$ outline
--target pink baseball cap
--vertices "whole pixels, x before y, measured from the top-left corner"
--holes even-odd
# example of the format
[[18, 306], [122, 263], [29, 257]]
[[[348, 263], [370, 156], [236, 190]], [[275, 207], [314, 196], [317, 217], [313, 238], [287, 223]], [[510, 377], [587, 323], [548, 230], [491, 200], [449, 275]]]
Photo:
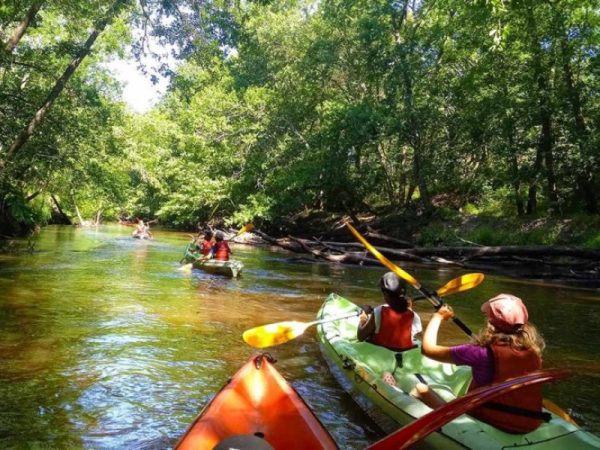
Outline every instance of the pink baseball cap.
[[518, 328], [528, 322], [528, 313], [524, 304], [520, 298], [510, 294], [502, 293], [482, 304], [481, 310], [487, 317], [490, 323], [500, 330], [513, 333]]

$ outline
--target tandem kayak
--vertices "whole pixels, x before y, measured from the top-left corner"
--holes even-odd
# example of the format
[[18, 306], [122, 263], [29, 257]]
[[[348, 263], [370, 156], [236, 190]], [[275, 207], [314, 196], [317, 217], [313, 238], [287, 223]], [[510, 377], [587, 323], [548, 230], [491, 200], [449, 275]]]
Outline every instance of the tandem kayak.
[[[419, 347], [399, 353], [365, 342], [359, 342], [356, 337], [358, 317], [319, 324], [317, 329], [322, 352], [333, 374], [342, 386], [385, 432], [390, 433], [431, 412], [431, 408], [407, 393], [422, 379], [448, 402], [466, 393], [472, 377], [470, 367], [436, 362], [423, 356]], [[524, 434], [509, 434], [467, 415], [462, 415], [428, 436], [423, 442], [425, 448], [444, 449], [458, 449], [497, 450], [509, 448], [548, 450], [557, 449], [600, 449], [600, 439], [552, 413], [552, 419], [532, 432]], [[335, 294], [330, 294], [319, 311], [317, 320], [347, 315], [358, 311], [359, 307], [346, 299]], [[381, 378], [384, 372], [394, 373], [395, 387], [387, 383]]]
[[252, 357], [231, 379], [202, 411], [175, 446], [178, 450], [212, 450], [218, 443], [235, 436], [252, 439], [260, 438], [276, 450], [326, 450], [338, 448], [333, 439], [299, 395], [285, 380], [272, 365], [273, 359], [267, 354], [260, 354]]
[[205, 261], [197, 260], [193, 262], [193, 267], [205, 271], [205, 272], [223, 275], [236, 278], [240, 273], [243, 267], [243, 262], [236, 260], [220, 261], [218, 260], [210, 259]]
[[236, 260], [223, 261], [212, 259], [203, 260], [201, 255], [192, 252], [191, 249], [192, 244], [188, 244], [184, 252], [184, 256], [180, 262], [182, 264], [192, 264], [194, 268], [202, 270], [209, 273], [224, 275], [234, 278], [238, 276], [243, 268], [243, 262]]

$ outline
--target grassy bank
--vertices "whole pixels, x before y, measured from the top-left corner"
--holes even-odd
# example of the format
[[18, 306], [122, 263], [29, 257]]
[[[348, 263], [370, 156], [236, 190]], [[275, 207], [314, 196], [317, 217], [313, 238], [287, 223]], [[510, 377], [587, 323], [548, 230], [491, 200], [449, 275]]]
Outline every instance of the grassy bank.
[[[501, 217], [489, 214], [472, 214], [461, 211], [453, 211], [442, 209], [437, 209], [427, 214], [408, 213], [398, 214], [390, 213], [386, 214], [358, 215], [359, 221], [383, 234], [413, 243], [418, 246], [428, 247], [435, 246], [451, 246], [478, 245], [493, 246], [516, 245], [570, 245], [596, 249], [600, 249], [600, 216], [576, 215], [569, 217]], [[341, 216], [315, 212], [314, 211], [290, 217], [282, 224], [269, 230], [274, 235], [283, 235], [290, 234], [308, 237], [320, 235], [327, 235], [344, 240], [351, 240], [349, 235], [344, 229], [338, 229]]]

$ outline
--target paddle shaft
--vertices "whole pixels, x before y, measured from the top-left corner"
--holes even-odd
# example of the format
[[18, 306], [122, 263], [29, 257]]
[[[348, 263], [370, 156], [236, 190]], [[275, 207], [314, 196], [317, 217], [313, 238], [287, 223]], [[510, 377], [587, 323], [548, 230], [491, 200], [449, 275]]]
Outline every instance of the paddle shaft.
[[[445, 303], [435, 293], [431, 293], [421, 286], [418, 290], [432, 305], [436, 311], [440, 309]], [[467, 325], [458, 318], [453, 316], [452, 319], [455, 324], [464, 332], [470, 337], [473, 336], [473, 333]]]
[[309, 326], [321, 324], [336, 321], [345, 319], [358, 316], [360, 314], [360, 310], [351, 314], [324, 319], [319, 320], [307, 323], [306, 325], [307, 329]]
[[[401, 278], [408, 282], [411, 286], [421, 293], [434, 307], [437, 312], [443, 305], [443, 301], [435, 293], [431, 293], [420, 284], [416, 279], [392, 262], [371, 245], [350, 223], [346, 223], [346, 225], [357, 239], [385, 266]], [[453, 317], [453, 322], [469, 336], [473, 335], [472, 331], [457, 317]]]

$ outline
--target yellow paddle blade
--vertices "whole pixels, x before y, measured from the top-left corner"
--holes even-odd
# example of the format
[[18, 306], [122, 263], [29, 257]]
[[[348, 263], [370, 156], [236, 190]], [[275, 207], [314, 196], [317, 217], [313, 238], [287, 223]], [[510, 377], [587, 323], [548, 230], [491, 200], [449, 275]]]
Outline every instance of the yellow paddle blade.
[[484, 274], [480, 273], [470, 273], [456, 278], [452, 280], [437, 290], [436, 289], [436, 294], [441, 297], [464, 291], [471, 289], [475, 287], [481, 283], [485, 278]]
[[263, 348], [283, 344], [303, 334], [309, 324], [303, 322], [291, 321], [282, 322], [264, 325], [247, 330], [243, 333], [243, 340], [249, 345], [256, 348]]
[[254, 229], [255, 228], [254, 224], [250, 223], [249, 223], [245, 225], [238, 231], [237, 235], [244, 234], [242, 233], [248, 232]]
[[350, 223], [346, 223], [346, 225], [357, 239], [366, 247], [368, 251], [372, 253], [383, 265], [413, 286], [416, 289], [420, 289], [421, 287], [420, 283], [413, 277], [409, 274], [393, 263], [383, 255], [368, 242]]

